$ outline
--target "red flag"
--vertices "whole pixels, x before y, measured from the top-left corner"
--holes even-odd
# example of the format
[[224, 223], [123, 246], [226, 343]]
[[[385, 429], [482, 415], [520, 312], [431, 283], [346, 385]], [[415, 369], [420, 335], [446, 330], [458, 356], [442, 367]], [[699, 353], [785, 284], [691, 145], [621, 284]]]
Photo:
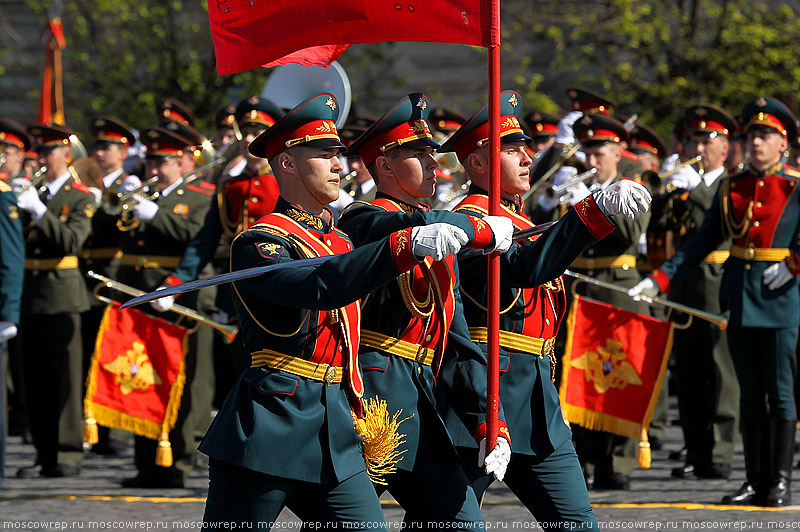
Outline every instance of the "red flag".
[[269, 68], [287, 64], [294, 63], [306, 66], [318, 66], [326, 68], [342, 54], [350, 45], [326, 45], [307, 48], [289, 54], [263, 65], [264, 68]]
[[65, 124], [63, 100], [62, 50], [66, 48], [66, 43], [64, 35], [64, 29], [60, 18], [53, 18], [48, 23], [42, 35], [42, 43], [47, 47], [46, 52], [39, 104], [37, 112], [36, 123], [50, 123]]
[[235, 73], [265, 65], [299, 50], [326, 45], [345, 45], [362, 43], [413, 41], [426, 42], [446, 42], [488, 46], [497, 39], [499, 23], [491, 16], [492, 0], [408, 0], [389, 2], [370, 0], [345, 0], [326, 2], [307, 0], [218, 0], [209, 3], [209, 17], [215, 49], [218, 75]]
[[568, 339], [563, 361], [562, 384], [560, 392], [563, 412], [567, 421], [590, 429], [599, 430], [638, 439], [650, 422], [672, 345], [672, 324], [655, 318], [620, 309], [611, 305], [575, 296], [568, 320]]
[[185, 380], [183, 360], [187, 329], [158, 318], [152, 317], [136, 309], [119, 309], [120, 304], [115, 302], [108, 306], [99, 330], [89, 372], [84, 407], [87, 427], [95, 422], [108, 427], [125, 429], [139, 435], [168, 442], [167, 435], [176, 420]]

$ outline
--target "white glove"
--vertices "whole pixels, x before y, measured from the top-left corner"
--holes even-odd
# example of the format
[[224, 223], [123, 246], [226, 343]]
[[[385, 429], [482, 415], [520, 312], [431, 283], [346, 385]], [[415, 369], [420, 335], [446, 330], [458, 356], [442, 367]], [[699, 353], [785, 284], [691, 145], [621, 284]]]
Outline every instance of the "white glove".
[[686, 165], [664, 180], [664, 185], [669, 185], [675, 188], [690, 191], [698, 186], [702, 179], [698, 172], [690, 165]]
[[591, 194], [585, 183], [581, 181], [569, 187], [559, 198], [559, 202], [563, 204], [568, 204], [573, 206], [590, 195]]
[[562, 166], [557, 172], [554, 178], [553, 182], [553, 186], [558, 186], [568, 182], [572, 180], [578, 173], [577, 168], [570, 166]]
[[632, 220], [643, 212], [647, 212], [649, 208], [649, 204], [652, 200], [651, 195], [644, 186], [631, 180], [626, 179], [610, 185], [595, 194], [594, 199], [604, 214], [609, 215], [622, 214]]
[[419, 258], [425, 257], [429, 256], [438, 261], [449, 255], [458, 253], [463, 245], [469, 242], [468, 235], [461, 229], [455, 226], [445, 223], [435, 223], [429, 225], [413, 227], [411, 231], [411, 245], [412, 253]]
[[498, 481], [502, 481], [504, 477], [511, 458], [511, 448], [509, 443], [504, 437], [498, 436], [497, 440], [497, 444], [486, 457], [486, 438], [482, 439], [480, 443], [478, 461], [478, 467], [484, 467], [485, 473], [493, 475]]
[[626, 293], [636, 301], [646, 300], [656, 296], [660, 293], [660, 288], [652, 277], [646, 277], [632, 288]]
[[639, 254], [643, 256], [647, 254], [647, 233], [643, 232], [640, 235], [637, 246], [637, 250]]
[[[175, 302], [175, 296], [171, 295], [170, 296], [166, 296], [153, 301], [150, 303], [153, 309], [159, 312], [165, 312], [171, 309]], [[167, 288], [164, 286], [159, 286], [156, 291], [161, 291]]]
[[763, 282], [771, 291], [779, 288], [791, 280], [794, 276], [789, 269], [785, 262], [776, 263], [766, 268], [763, 274]]
[[158, 204], [137, 194], [131, 197], [136, 201], [136, 206], [133, 207], [132, 212], [134, 217], [142, 221], [151, 221], [157, 213], [159, 209]]
[[489, 254], [495, 251], [505, 253], [511, 246], [513, 242], [512, 238], [514, 230], [513, 222], [510, 219], [503, 216], [484, 216], [483, 221], [487, 223], [491, 229], [494, 235], [494, 247], [490, 246], [484, 250], [484, 254]]
[[29, 181], [24, 178], [14, 178], [11, 182], [12, 189], [17, 196], [17, 206], [22, 209], [30, 213], [35, 224], [46, 213], [47, 209], [46, 205], [42, 202], [35, 187], [31, 186]]
[[661, 174], [663, 174], [672, 170], [673, 170], [678, 163], [679, 159], [679, 154], [675, 153], [667, 157], [662, 164], [660, 171]]
[[555, 144], [567, 145], [571, 145], [575, 143], [573, 128], [574, 123], [583, 115], [583, 111], [572, 111], [568, 113], [559, 121], [557, 133], [555, 139]]
[[12, 322], [4, 321], [0, 321], [0, 343], [5, 342], [13, 338], [17, 335], [18, 331], [17, 326]]
[[140, 178], [134, 175], [130, 175], [125, 178], [120, 187], [119, 192], [121, 194], [126, 194], [137, 188], [141, 186], [142, 182], [141, 182]]

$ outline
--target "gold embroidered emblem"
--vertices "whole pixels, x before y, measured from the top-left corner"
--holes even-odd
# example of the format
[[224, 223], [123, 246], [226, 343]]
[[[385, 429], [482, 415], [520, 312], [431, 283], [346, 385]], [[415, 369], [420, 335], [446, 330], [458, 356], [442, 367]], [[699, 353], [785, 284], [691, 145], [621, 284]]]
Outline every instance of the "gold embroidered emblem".
[[190, 210], [188, 205], [187, 204], [179, 203], [180, 204], [176, 204], [173, 208], [173, 213], [180, 215], [184, 215], [188, 214]]
[[411, 123], [411, 128], [412, 132], [417, 134], [422, 133], [430, 133], [430, 130], [425, 120], [416, 120]]
[[120, 385], [120, 389], [124, 396], [137, 390], [144, 391], [152, 386], [162, 384], [162, 380], [156, 373], [146, 352], [144, 344], [138, 341], [134, 341], [131, 349], [126, 350], [125, 354], [118, 354], [114, 361], [104, 364], [103, 368], [116, 376], [115, 383]]
[[9, 218], [13, 220], [15, 220], [19, 218], [19, 214], [18, 209], [16, 205], [10, 205], [9, 208]]
[[764, 97], [760, 97], [755, 103], [756, 106], [760, 107], [764, 107], [768, 104], [767, 103]]
[[333, 111], [337, 108], [337, 105], [335, 101], [332, 97], [328, 97], [328, 98], [325, 104], [327, 106]]
[[508, 100], [508, 102], [513, 106], [511, 107], [516, 107], [518, 104], [519, 103], [517, 98], [516, 95], [517, 94], [512, 94], [512, 95]]
[[408, 231], [404, 230], [398, 234], [397, 241], [396, 255], [400, 255], [403, 250], [405, 250], [409, 242], [408, 237]]
[[623, 390], [629, 385], [642, 385], [642, 380], [628, 360], [627, 355], [621, 351], [622, 343], [615, 339], [608, 338], [605, 347], [598, 347], [596, 352], [588, 351], [571, 362], [570, 366], [584, 371], [586, 380], [593, 383], [595, 390], [599, 393], [604, 393], [613, 388]]
[[546, 290], [549, 290], [554, 292], [558, 292], [564, 290], [564, 286], [563, 281], [561, 277], [560, 277], [550, 281], [546, 282], [543, 286]]
[[334, 123], [329, 121], [323, 121], [314, 131], [319, 131], [327, 133], [336, 133], [336, 128]]
[[249, 103], [252, 105], [255, 105], [259, 102], [258, 97], [254, 96], [249, 99]]
[[518, 123], [514, 123], [516, 122], [515, 117], [508, 117], [502, 122], [501, 127], [505, 129], [511, 128], [518, 127]]
[[322, 230], [323, 228], [323, 222], [318, 218], [305, 212], [293, 208], [286, 211], [286, 215], [295, 220], [303, 223], [315, 229]]
[[278, 250], [282, 248], [282, 246], [276, 243], [257, 243], [256, 246], [260, 253], [264, 256], [281, 256]]
[[427, 103], [423, 97], [420, 97], [420, 98], [416, 105], [418, 107], [422, 110], [424, 111], [427, 107]]
[[87, 204], [83, 211], [86, 218], [91, 219], [95, 213], [96, 211], [96, 207], [92, 204]]

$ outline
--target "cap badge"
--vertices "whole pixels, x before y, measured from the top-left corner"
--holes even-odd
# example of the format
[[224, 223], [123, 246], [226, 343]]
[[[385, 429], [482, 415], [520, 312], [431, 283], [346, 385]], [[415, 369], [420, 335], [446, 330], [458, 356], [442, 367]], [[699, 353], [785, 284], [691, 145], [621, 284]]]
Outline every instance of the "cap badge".
[[533, 120], [538, 121], [540, 121], [542, 118], [541, 114], [537, 112], [532, 116]]
[[328, 98], [325, 104], [327, 106], [333, 111], [337, 108], [337, 105], [335, 101], [332, 97], [328, 97]]
[[536, 124], [536, 130], [541, 132], [543, 129], [543, 125], [541, 123], [537, 123], [539, 124]]
[[587, 132], [587, 136], [589, 137], [593, 137], [594, 135], [594, 131], [592, 130], [588, 130]]
[[258, 97], [254, 96], [248, 100], [251, 105], [256, 105], [259, 101]]
[[570, 90], [568, 94], [568, 96], [572, 99], [576, 98], [577, 96], [577, 92], [574, 90]]
[[765, 98], [761, 97], [755, 103], [756, 106], [761, 107], [765, 107], [767, 104]]
[[424, 111], [427, 107], [427, 103], [424, 98], [420, 97], [420, 98], [416, 105], [418, 107], [422, 110]]
[[581, 121], [582, 124], [586, 124], [587, 125], [592, 123], [592, 120], [590, 116], [586, 115]]
[[508, 100], [508, 102], [513, 106], [511, 107], [516, 107], [518, 104], [519, 103], [517, 98], [516, 95], [517, 94], [512, 94], [512, 95]]
[[699, 124], [699, 128], [705, 128], [707, 125], [706, 121], [700, 121]]
[[707, 110], [706, 109], [701, 107], [701, 108], [696, 109], [695, 114], [698, 116], [704, 116], [707, 114]]

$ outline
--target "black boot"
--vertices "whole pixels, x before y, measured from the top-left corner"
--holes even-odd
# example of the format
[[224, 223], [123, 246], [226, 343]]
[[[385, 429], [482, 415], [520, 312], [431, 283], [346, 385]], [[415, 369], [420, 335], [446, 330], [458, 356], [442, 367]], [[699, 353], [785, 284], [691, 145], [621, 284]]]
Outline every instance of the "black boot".
[[791, 504], [791, 475], [793, 460], [795, 426], [795, 420], [790, 420], [775, 418], [769, 418], [770, 425], [771, 465], [770, 470], [764, 473], [769, 474], [768, 492], [766, 497], [765, 506], [776, 507], [787, 506]]
[[744, 452], [746, 475], [747, 480], [742, 485], [736, 493], [722, 497], [721, 503], [728, 505], [748, 505], [759, 504], [760, 494], [758, 493], [760, 489], [762, 465], [762, 424], [760, 418], [741, 416], [740, 423]]

